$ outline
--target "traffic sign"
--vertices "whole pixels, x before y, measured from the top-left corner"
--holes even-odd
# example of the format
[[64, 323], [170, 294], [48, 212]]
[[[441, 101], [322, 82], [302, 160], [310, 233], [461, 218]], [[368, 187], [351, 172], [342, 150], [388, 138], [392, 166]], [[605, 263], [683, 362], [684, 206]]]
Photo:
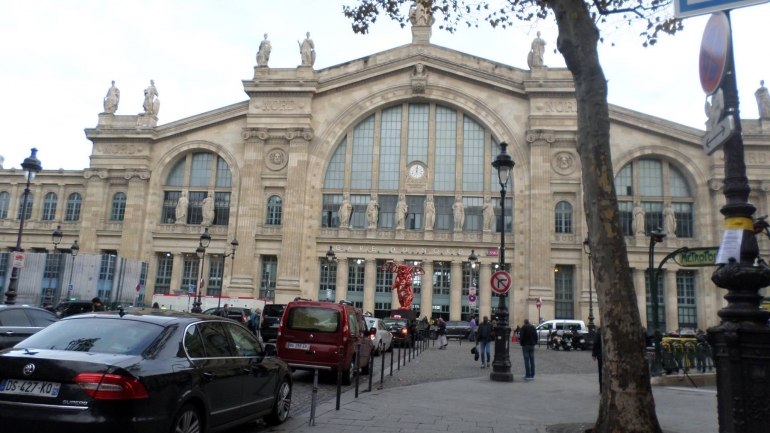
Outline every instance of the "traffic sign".
[[675, 0], [675, 17], [682, 18], [700, 15], [708, 13], [760, 4], [768, 2], [769, 0]]
[[477, 288], [475, 286], [471, 286], [469, 289], [469, 294], [472, 295], [476, 295], [477, 291]]
[[725, 71], [728, 57], [731, 46], [731, 36], [730, 23], [726, 14], [722, 12], [717, 12], [712, 15], [707, 24], [703, 34], [700, 50], [699, 59], [699, 72], [702, 88], [707, 95], [714, 94], [720, 87]]
[[493, 291], [499, 294], [505, 294], [509, 289], [511, 285], [512, 279], [511, 275], [507, 272], [502, 270], [494, 273], [491, 278], [491, 287]]
[[736, 132], [734, 118], [732, 115], [728, 115], [723, 119], [710, 131], [702, 138], [702, 142], [704, 150], [708, 155], [711, 155], [724, 145]]
[[25, 253], [21, 252], [14, 252], [13, 255], [13, 262], [12, 267], [15, 268], [23, 268], [25, 265]]
[[187, 293], [191, 294], [194, 294], [195, 292], [195, 288], [194, 284], [189, 284], [189, 289], [188, 287], [189, 292]]
[[468, 299], [470, 303], [474, 303], [476, 300], [477, 299], [475, 294], [470, 294], [468, 297]]
[[69, 292], [71, 292], [73, 289], [73, 285], [71, 284], [69, 284], [67, 290]]
[[538, 297], [536, 302], [536, 306], [539, 310], [541, 308], [542, 304], [541, 298], [539, 297]]

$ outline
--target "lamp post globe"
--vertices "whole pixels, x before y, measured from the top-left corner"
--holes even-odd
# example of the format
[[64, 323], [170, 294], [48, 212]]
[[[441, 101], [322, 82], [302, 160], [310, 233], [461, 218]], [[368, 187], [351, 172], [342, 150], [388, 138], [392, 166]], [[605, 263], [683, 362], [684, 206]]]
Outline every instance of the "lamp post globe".
[[[508, 321], [508, 311], [506, 305], [507, 293], [500, 296], [496, 314], [497, 322], [495, 329], [496, 338], [494, 360], [492, 364], [493, 370], [489, 378], [494, 381], [513, 382], [513, 377], [510, 360], [509, 345], [511, 330]], [[508, 144], [503, 141], [500, 145], [500, 152], [495, 158], [491, 165], [497, 170], [500, 185], [502, 222], [501, 227], [501, 245], [499, 255], [500, 270], [505, 270], [505, 205], [506, 187], [509, 181], [511, 172], [515, 164], [511, 156], [507, 151]]]
[[[27, 211], [28, 198], [30, 191], [30, 183], [42, 169], [41, 162], [36, 156], [38, 150], [32, 147], [30, 156], [25, 159], [21, 165], [26, 182], [26, 186], [23, 193], [23, 202], [20, 214], [20, 218], [19, 227], [16, 245], [13, 252], [21, 252], [21, 242], [23, 234], [24, 223]], [[20, 272], [20, 268], [13, 267], [7, 291], [5, 293], [6, 299], [5, 304], [10, 305], [14, 305], [18, 292], [18, 283]]]

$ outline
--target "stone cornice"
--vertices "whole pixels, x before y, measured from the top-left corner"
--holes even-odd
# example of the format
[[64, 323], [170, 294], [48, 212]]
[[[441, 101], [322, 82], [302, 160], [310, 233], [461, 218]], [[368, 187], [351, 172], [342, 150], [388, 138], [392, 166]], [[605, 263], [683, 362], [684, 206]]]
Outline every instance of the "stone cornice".
[[702, 147], [701, 139], [704, 134], [704, 131], [679, 124], [660, 118], [610, 104], [609, 109], [610, 118], [611, 122], [624, 124], [630, 127], [676, 139], [695, 146]]
[[232, 120], [241, 117], [245, 117], [248, 111], [249, 101], [243, 101], [238, 103], [234, 104], [169, 123], [155, 128], [155, 139], [163, 138], [180, 133], [226, 121]]

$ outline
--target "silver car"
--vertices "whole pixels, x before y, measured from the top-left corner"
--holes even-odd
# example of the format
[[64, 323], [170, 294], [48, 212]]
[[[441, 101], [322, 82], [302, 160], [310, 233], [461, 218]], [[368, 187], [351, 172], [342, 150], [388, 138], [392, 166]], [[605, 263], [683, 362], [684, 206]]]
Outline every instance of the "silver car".
[[374, 350], [375, 355], [379, 355], [384, 351], [388, 351], [392, 350], [392, 334], [387, 329], [380, 318], [365, 317], [366, 324], [368, 329], [375, 328], [377, 333], [372, 337]]

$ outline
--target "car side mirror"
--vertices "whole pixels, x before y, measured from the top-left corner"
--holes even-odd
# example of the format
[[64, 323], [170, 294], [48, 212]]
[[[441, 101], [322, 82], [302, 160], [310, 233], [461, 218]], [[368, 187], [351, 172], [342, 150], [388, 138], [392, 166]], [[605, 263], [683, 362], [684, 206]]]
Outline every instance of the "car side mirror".
[[270, 357], [276, 357], [278, 354], [276, 346], [272, 344], [266, 344], [265, 347], [265, 356]]

